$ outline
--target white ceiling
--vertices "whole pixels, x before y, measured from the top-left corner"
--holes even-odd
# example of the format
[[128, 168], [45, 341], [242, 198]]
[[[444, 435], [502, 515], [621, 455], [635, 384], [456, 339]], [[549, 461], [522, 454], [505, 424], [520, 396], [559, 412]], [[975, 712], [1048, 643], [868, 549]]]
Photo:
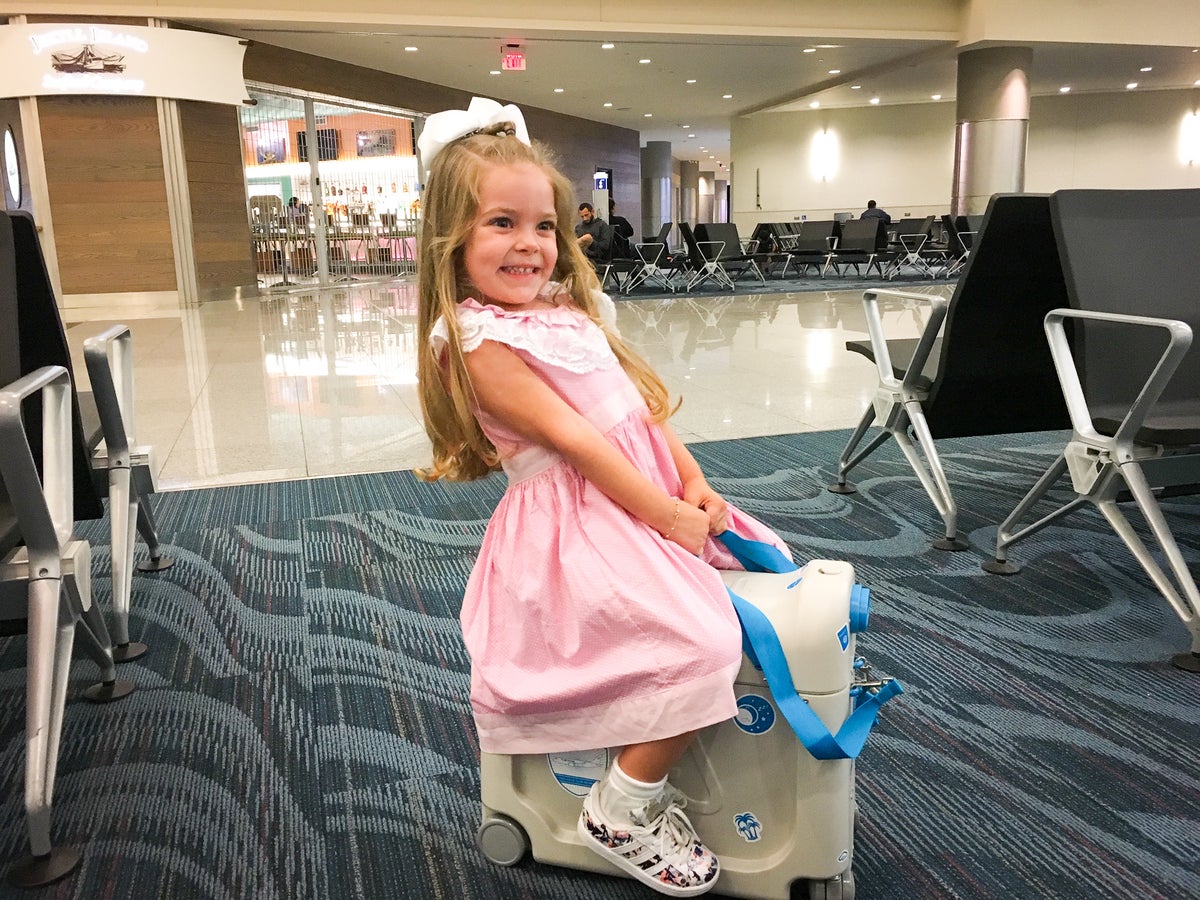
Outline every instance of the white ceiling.
[[[230, 20], [206, 20], [191, 23], [217, 31], [499, 99], [638, 130], [643, 141], [670, 141], [676, 159], [698, 160], [715, 168], [729, 165], [729, 122], [734, 115], [807, 108], [815, 101], [824, 107], [866, 106], [876, 96], [881, 105], [930, 102], [933, 93], [952, 103], [955, 95], [955, 48], [952, 43], [923, 40], [814, 39], [648, 33], [613, 37], [614, 48], [605, 50], [595, 32], [538, 31], [533, 37], [496, 31], [411, 27], [366, 31], [333, 24], [278, 23], [271, 26]], [[1200, 86], [1200, 54], [1196, 48], [1058, 44], [1035, 44], [1030, 88], [1035, 96], [1056, 93], [1067, 84], [1076, 92], [1124, 90], [1127, 83], [1137, 81], [1139, 90]], [[527, 71], [499, 73], [502, 45], [520, 43], [527, 59]]]

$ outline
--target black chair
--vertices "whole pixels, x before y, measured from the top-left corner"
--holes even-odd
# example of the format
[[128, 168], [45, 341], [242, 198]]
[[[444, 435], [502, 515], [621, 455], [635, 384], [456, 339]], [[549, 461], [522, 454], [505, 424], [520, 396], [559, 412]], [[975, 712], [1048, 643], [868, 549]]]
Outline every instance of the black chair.
[[724, 247], [724, 242], [700, 242], [687, 222], [680, 222], [679, 228], [684, 241], [687, 254], [688, 270], [684, 275], [686, 279], [684, 289], [689, 292], [694, 288], [710, 280], [722, 287], [730, 290], [734, 289], [734, 282], [719, 259]]
[[[1092, 503], [1108, 521], [1189, 629], [1192, 648], [1172, 658], [1173, 665], [1200, 673], [1200, 591], [1159, 504], [1158, 497], [1200, 492], [1200, 349], [1191, 342], [1200, 325], [1200, 189], [1146, 191], [1067, 190], [1052, 195], [1050, 209], [1072, 309], [1054, 309], [1046, 319], [1046, 332], [1071, 420], [1072, 434], [1063, 452], [999, 528], [995, 561], [985, 564], [986, 570], [1010, 575], [1017, 570], [1007, 558], [1009, 548], [1085, 503]], [[1063, 475], [1069, 473], [1076, 498], [1016, 532], [1016, 525]], [[1151, 553], [1118, 504], [1132, 498], [1158, 546]], [[990, 238], [988, 223], [972, 262]]]
[[[1048, 196], [996, 195], [989, 202], [985, 231], [951, 298], [889, 290], [866, 291], [864, 301], [870, 341], [849, 341], [846, 348], [875, 362], [880, 377], [875, 399], [862, 416], [839, 459], [837, 481], [828, 488], [835, 493], [854, 493], [855, 487], [846, 477], [864, 459], [890, 437], [897, 442], [943, 520], [946, 534], [933, 545], [949, 551], [967, 548], [957, 535], [957, 506], [933, 442], [941, 438], [1066, 429], [1070, 421], [1058, 391], [1053, 362], [1041, 334], [1046, 313], [1065, 304], [1067, 295], [1050, 221]], [[931, 304], [931, 316], [919, 338], [888, 340], [883, 333], [881, 303], [890, 302]], [[871, 425], [877, 421], [881, 430], [862, 450], [857, 449]]]
[[694, 233], [698, 243], [713, 245], [720, 243], [721, 251], [716, 257], [734, 282], [741, 274], [752, 274], [761, 282], [765, 283], [765, 278], [758, 261], [768, 262], [769, 254], [757, 254], [754, 250], [755, 245], [743, 246], [735, 223], [702, 223], [697, 225]]
[[887, 249], [888, 239], [883, 219], [875, 218], [851, 220], [843, 223], [841, 227], [841, 237], [831, 259], [832, 264], [839, 275], [844, 274], [844, 267], [853, 266], [857, 276], [864, 274], [860, 268], [865, 265], [865, 271], [868, 276], [873, 267], [882, 278], [884, 271], [883, 265], [893, 260], [894, 254]]
[[786, 249], [790, 257], [790, 262], [795, 263], [798, 270], [802, 272], [813, 267], [822, 278], [832, 262], [833, 254], [836, 249], [841, 233], [839, 222], [832, 220], [807, 221], [800, 224], [800, 231], [790, 242]]
[[[162, 553], [149, 497], [155, 491], [153, 448], [135, 443], [131, 334], [122, 324], [84, 341], [84, 354], [92, 392], [73, 392], [74, 519], [97, 519], [104, 513], [99, 499], [107, 495], [112, 526], [113, 625], [114, 655], [119, 663], [136, 658], [146, 652], [146, 645], [129, 640], [128, 626], [136, 531], [147, 544], [150, 559], [136, 565], [140, 572], [159, 572], [173, 565], [173, 560]], [[4, 302], [15, 303], [21, 375], [45, 366], [61, 365], [73, 376], [70, 351], [32, 216], [22, 211], [0, 212], [13, 237], [13, 258], [0, 266], [10, 265], [16, 274], [17, 295]], [[35, 411], [30, 417], [30, 432], [35, 458], [40, 458], [39, 423]]]

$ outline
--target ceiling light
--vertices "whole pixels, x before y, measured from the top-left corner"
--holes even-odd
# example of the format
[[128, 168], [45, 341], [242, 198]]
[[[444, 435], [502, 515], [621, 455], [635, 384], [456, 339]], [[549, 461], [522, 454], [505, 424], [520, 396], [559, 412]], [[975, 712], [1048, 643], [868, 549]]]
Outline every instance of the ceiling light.
[[639, 63], [642, 64], [648, 64], [652, 62], [653, 61], [649, 58], [641, 58], [643, 59], [639, 59]]
[[850, 89], [853, 90], [859, 90], [861, 89], [861, 85], [852, 85]]
[[878, 105], [880, 102], [880, 98], [878, 97], [872, 97], [869, 102], [873, 105]]
[[690, 138], [694, 138], [697, 136], [693, 133], [689, 133], [687, 137]]
[[935, 101], [941, 100], [942, 99], [942, 95], [940, 93], [936, 93], [931, 95], [931, 99]]
[[814, 45], [818, 48], [823, 49], [839, 49], [845, 45], [823, 44], [818, 45]]
[[730, 94], [724, 94], [723, 96], [722, 94], [722, 99], [732, 99], [734, 95]]
[[1064, 94], [1071, 92], [1071, 88], [1069, 85], [1065, 85], [1059, 88], [1059, 92]]
[[1195, 83], [1194, 81], [1194, 86], [1200, 87], [1200, 79], [1198, 79]]
[[1145, 67], [1140, 68], [1140, 72], [1146, 73], [1147, 72], [1151, 72], [1153, 67], [1147, 66]]
[[407, 46], [404, 48], [405, 52], [418, 52], [418, 47], [414, 46]]
[[828, 74], [831, 75], [836, 75], [841, 73], [841, 69], [830, 69], [832, 70], [828, 70]]
[[601, 48], [606, 50], [615, 48], [615, 44], [611, 43], [602, 43]]
[[688, 129], [692, 127], [693, 126], [687, 125], [686, 124], [684, 125], [679, 126], [684, 129]]
[[697, 80], [693, 78], [694, 79], [687, 79], [686, 82], [688, 84], [695, 84]]
[[653, 114], [651, 113], [647, 113], [643, 115], [645, 116], [644, 117], [648, 118], [652, 117]]
[[807, 48], [803, 50], [803, 53], [812, 53], [816, 52], [816, 48]]
[[1132, 90], [1138, 88], [1138, 82], [1131, 82], [1126, 85], [1126, 89]]
[[810, 108], [815, 109], [819, 108], [820, 104], [816, 99], [809, 104]]
[[614, 105], [610, 102], [605, 102], [602, 107], [609, 108], [613, 106]]
[[554, 93], [563, 93], [564, 89], [560, 87], [552, 89]]
[[489, 74], [494, 76], [499, 75], [501, 74], [500, 70], [490, 70]]

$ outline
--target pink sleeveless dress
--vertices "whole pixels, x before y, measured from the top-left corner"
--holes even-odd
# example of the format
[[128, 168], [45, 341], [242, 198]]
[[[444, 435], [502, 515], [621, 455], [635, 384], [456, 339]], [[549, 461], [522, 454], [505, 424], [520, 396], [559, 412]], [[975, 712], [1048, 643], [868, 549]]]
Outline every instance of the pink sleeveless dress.
[[[509, 754], [585, 750], [667, 738], [736, 716], [733, 682], [742, 656], [738, 621], [716, 568], [739, 568], [724, 546], [710, 539], [700, 558], [666, 539], [611, 500], [554, 452], [526, 441], [481, 412], [479, 422], [500, 453], [509, 484], [490, 521], [465, 593], [460, 622], [471, 659], [471, 701], [482, 751]], [[682, 496], [682, 484], [662, 430], [649, 421], [645, 402], [610, 350], [603, 332], [584, 314], [570, 307], [512, 312], [466, 300], [457, 308], [465, 353], [489, 339], [507, 345], [560, 396], [587, 419], [647, 477], [673, 496]], [[730, 507], [729, 526], [742, 535], [786, 547], [765, 525]], [[434, 341], [446, 331], [434, 328]]]

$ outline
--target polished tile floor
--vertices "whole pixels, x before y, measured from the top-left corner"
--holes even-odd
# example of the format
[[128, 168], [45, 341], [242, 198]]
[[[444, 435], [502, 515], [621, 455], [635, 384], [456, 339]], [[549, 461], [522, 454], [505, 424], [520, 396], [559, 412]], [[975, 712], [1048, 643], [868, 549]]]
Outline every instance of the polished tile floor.
[[[87, 382], [80, 355], [83, 339], [118, 320], [132, 328], [135, 361], [137, 442], [155, 446], [159, 490], [316, 477], [411, 468], [429, 463], [428, 446], [421, 423], [415, 373], [416, 327], [415, 283], [394, 283], [216, 301], [137, 319], [115, 310], [67, 311], [68, 336], [76, 357], [76, 376]], [[874, 368], [864, 357], [845, 351], [844, 342], [867, 336], [860, 291], [827, 291], [749, 296], [712, 296], [617, 302], [620, 332], [647, 358], [684, 405], [671, 421], [686, 442], [852, 427], [867, 406], [875, 383]], [[914, 337], [928, 314], [924, 302], [894, 298], [883, 303], [887, 337]], [[946, 294], [952, 285], [924, 290]]]

